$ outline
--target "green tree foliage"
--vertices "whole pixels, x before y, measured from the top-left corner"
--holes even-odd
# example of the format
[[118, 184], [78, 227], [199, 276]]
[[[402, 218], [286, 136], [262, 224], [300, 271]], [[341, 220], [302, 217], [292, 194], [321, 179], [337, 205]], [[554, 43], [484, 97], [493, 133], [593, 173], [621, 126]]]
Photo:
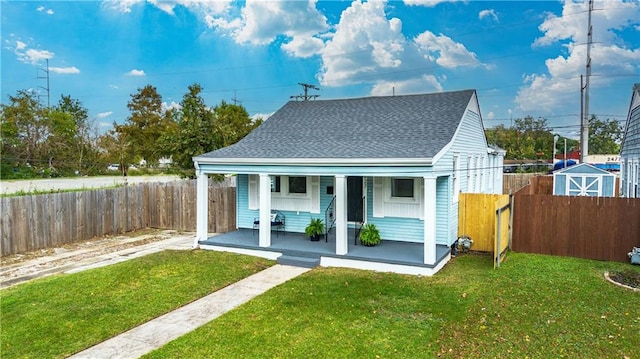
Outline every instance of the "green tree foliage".
[[608, 119], [603, 121], [598, 119], [594, 114], [589, 121], [589, 154], [615, 154], [619, 153], [623, 134], [623, 130], [621, 125], [617, 121]]
[[43, 160], [46, 156], [46, 151], [44, 147], [48, 134], [46, 110], [38, 101], [36, 93], [22, 90], [14, 96], [9, 96], [9, 105], [2, 105], [1, 125], [2, 137], [2, 148], [3, 178], [9, 178], [6, 170], [14, 168], [27, 170], [31, 169], [35, 170], [43, 166]]
[[230, 145], [237, 142], [262, 123], [262, 120], [253, 121], [249, 116], [245, 108], [241, 105], [229, 104], [223, 101], [217, 106], [212, 109], [207, 106], [201, 96], [202, 88], [199, 84], [192, 84], [188, 89], [181, 102], [181, 109], [177, 114], [177, 127], [173, 133], [169, 132], [163, 139], [163, 143], [172, 148], [172, 158], [175, 166], [179, 168], [184, 176], [194, 177], [193, 157]]
[[20, 91], [14, 96], [9, 96], [9, 104], [2, 106], [1, 124], [2, 134], [2, 178], [68, 175], [76, 173], [88, 173], [89, 163], [86, 159], [90, 154], [95, 155], [96, 151], [92, 143], [90, 136], [91, 125], [88, 120], [87, 111], [78, 100], [73, 99], [69, 96], [62, 96], [58, 105], [51, 108], [46, 108], [40, 104], [35, 93], [28, 91]]
[[158, 141], [163, 135], [170, 125], [172, 119], [169, 111], [163, 111], [162, 106], [162, 98], [155, 87], [148, 85], [143, 88], [139, 89], [137, 93], [131, 95], [131, 99], [127, 106], [131, 113], [124, 125], [116, 125], [115, 128], [121, 138], [126, 138], [130, 143], [132, 151], [150, 164], [156, 164], [162, 155], [162, 146], [158, 146]]
[[553, 148], [553, 135], [547, 123], [547, 120], [542, 118], [534, 119], [533, 117], [527, 116], [527, 117], [515, 120], [515, 125], [507, 128], [503, 124], [485, 131], [487, 140], [490, 144], [494, 144], [506, 150], [506, 159], [551, 159]]
[[48, 141], [50, 142], [49, 149], [51, 158], [56, 170], [66, 175], [74, 173], [81, 174], [96, 174], [99, 170], [95, 163], [98, 157], [98, 152], [92, 136], [93, 125], [89, 119], [87, 110], [80, 101], [63, 95], [56, 106], [49, 111], [51, 134]]
[[[128, 137], [126, 132], [119, 132], [114, 129], [99, 137], [97, 142], [101, 155], [98, 162], [100, 163], [101, 168], [106, 168], [110, 164], [119, 164], [123, 176], [126, 176], [128, 171], [129, 165], [135, 160], [135, 155], [132, 144]], [[113, 127], [117, 127], [115, 123]]]

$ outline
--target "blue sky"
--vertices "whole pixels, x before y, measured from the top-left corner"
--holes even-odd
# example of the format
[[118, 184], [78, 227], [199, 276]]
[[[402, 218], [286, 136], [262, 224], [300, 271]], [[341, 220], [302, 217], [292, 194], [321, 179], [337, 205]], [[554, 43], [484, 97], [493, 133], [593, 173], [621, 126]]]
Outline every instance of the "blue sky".
[[[570, 1], [473, 1], [419, 0], [363, 2], [359, 1], [193, 1], [189, 0], [63, 1], [1, 1], [1, 86], [2, 104], [18, 91], [31, 89], [44, 95], [46, 59], [49, 63], [51, 103], [57, 103], [62, 93], [83, 102], [100, 133], [109, 130], [113, 122], [122, 123], [129, 114], [127, 106], [131, 94], [148, 84], [155, 85], [167, 106], [177, 106], [190, 84], [198, 83], [204, 88], [203, 97], [209, 106], [238, 99], [252, 115], [268, 116], [296, 95], [303, 93], [300, 82], [316, 85], [321, 91], [311, 91], [322, 99], [477, 89], [485, 127], [511, 123], [511, 119], [530, 116], [547, 118], [555, 131], [565, 136], [578, 137], [580, 105], [580, 74], [585, 74], [587, 31], [587, 3]], [[592, 15], [593, 33], [590, 113], [622, 121], [626, 118], [633, 84], [640, 81], [640, 1], [605, 0], [595, 1]]]

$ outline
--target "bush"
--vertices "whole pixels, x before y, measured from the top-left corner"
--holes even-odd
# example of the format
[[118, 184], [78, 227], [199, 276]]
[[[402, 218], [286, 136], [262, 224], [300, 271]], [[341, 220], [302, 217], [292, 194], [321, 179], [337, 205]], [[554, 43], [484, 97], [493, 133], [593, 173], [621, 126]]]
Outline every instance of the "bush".
[[359, 235], [361, 243], [366, 246], [374, 246], [380, 243], [381, 239], [379, 231], [375, 225], [370, 223], [364, 225]]

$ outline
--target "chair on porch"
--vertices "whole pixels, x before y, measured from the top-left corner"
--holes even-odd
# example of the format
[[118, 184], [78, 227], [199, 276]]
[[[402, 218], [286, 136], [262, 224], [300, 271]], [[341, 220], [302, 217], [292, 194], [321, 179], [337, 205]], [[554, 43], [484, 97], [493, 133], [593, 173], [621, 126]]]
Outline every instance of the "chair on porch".
[[[281, 231], [285, 235], [285, 215], [278, 211], [272, 211], [270, 214], [270, 222], [271, 230], [276, 230], [276, 237]], [[253, 223], [253, 233], [260, 228], [260, 224], [259, 217], [255, 217]]]

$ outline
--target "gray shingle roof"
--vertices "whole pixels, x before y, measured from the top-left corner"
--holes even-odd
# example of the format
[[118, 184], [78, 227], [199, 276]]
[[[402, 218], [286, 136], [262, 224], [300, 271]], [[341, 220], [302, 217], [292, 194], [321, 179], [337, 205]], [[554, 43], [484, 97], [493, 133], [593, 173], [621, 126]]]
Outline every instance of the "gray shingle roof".
[[461, 120], [465, 110], [475, 90], [415, 95], [308, 101], [290, 101], [260, 126], [236, 144], [198, 156], [202, 158], [301, 159], [355, 159], [432, 158], [451, 140]]

